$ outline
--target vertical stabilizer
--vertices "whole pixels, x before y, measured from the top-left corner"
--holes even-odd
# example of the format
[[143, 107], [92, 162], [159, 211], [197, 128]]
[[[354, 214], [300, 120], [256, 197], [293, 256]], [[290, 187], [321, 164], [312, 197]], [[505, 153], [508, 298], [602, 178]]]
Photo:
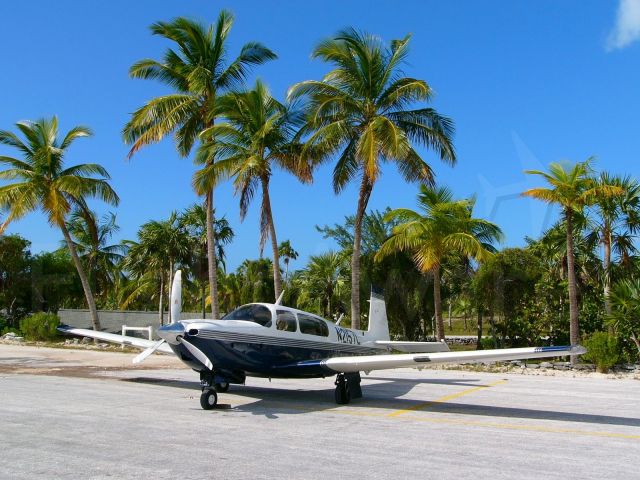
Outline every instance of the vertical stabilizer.
[[181, 270], [177, 270], [174, 277], [172, 285], [170, 302], [171, 314], [171, 322], [174, 323], [180, 321], [181, 307], [181, 301], [182, 281]]
[[386, 305], [382, 293], [377, 292], [372, 288], [370, 299], [368, 334], [370, 334], [369, 340], [376, 340], [387, 341], [390, 340], [388, 323], [386, 311]]

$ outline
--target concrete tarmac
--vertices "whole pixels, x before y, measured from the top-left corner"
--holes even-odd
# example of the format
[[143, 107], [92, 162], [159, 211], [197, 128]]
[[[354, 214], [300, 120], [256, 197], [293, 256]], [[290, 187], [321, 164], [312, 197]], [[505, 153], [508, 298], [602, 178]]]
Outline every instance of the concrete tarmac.
[[539, 376], [443, 370], [401, 370], [374, 372], [363, 378], [363, 398], [341, 407], [333, 402], [333, 379], [289, 380], [248, 379], [246, 386], [232, 385], [230, 391], [218, 397], [231, 408], [206, 411], [200, 409], [197, 373], [180, 367], [174, 358], [155, 356], [147, 368], [134, 368], [128, 364], [134, 355], [109, 352], [85, 352], [0, 345], [0, 479], [112, 479], [127, 478], [182, 479], [342, 479], [347, 478], [416, 479], [637, 479], [640, 454], [640, 380], [599, 377]]

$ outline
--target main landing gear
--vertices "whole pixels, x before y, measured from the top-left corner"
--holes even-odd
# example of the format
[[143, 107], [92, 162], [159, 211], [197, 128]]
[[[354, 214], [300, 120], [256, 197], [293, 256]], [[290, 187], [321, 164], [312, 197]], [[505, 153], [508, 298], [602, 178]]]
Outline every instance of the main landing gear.
[[355, 373], [341, 373], [336, 376], [335, 385], [336, 385], [335, 394], [335, 399], [336, 403], [341, 405], [348, 404], [352, 398], [362, 398], [362, 392], [360, 384], [361, 380], [360, 374], [357, 372]]

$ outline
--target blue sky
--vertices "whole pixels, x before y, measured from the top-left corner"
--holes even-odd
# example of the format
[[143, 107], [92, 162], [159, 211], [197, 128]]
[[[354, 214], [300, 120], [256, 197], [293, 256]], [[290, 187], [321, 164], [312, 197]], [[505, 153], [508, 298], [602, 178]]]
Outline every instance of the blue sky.
[[[214, 2], [201, 0], [80, 2], [40, 0], [14, 3], [3, 9], [0, 36], [4, 56], [0, 73], [0, 129], [12, 129], [15, 121], [57, 114], [63, 131], [79, 123], [92, 127], [95, 137], [78, 141], [66, 160], [71, 163], [98, 162], [107, 168], [122, 202], [116, 210], [122, 238], [134, 238], [139, 225], [150, 219], [162, 219], [196, 201], [189, 182], [194, 168], [190, 160], [179, 158], [170, 139], [145, 149], [128, 162], [120, 132], [130, 113], [150, 98], [167, 92], [159, 83], [128, 79], [128, 66], [144, 57], [159, 58], [167, 44], [149, 33], [149, 24], [181, 15], [212, 23], [222, 7], [236, 14], [229, 53], [236, 54], [243, 43], [255, 39], [278, 53], [279, 59], [254, 70], [280, 99], [296, 81], [320, 78], [330, 67], [309, 57], [314, 44], [348, 25], [391, 39], [413, 33], [406, 74], [425, 79], [437, 93], [431, 105], [455, 120], [458, 165], [452, 168], [442, 164], [432, 152], [423, 152], [437, 173], [437, 181], [451, 186], [458, 196], [478, 195], [477, 213], [499, 223], [506, 233], [506, 246], [521, 245], [525, 235], [536, 236], [553, 221], [555, 212], [517, 194], [539, 182], [523, 174], [525, 168], [544, 168], [551, 160], [581, 160], [595, 154], [598, 168], [638, 176], [640, 168], [640, 41], [640, 1], [624, 0], [619, 3], [594, 0], [534, 1], [353, 1], [325, 0], [321, 2], [279, 1]], [[277, 171], [272, 180], [272, 201], [279, 241], [289, 239], [302, 256], [292, 267], [300, 268], [307, 257], [333, 247], [313, 226], [338, 222], [356, 210], [357, 193], [354, 186], [335, 196], [330, 185], [331, 163], [317, 170], [313, 186], [302, 186], [285, 173]], [[258, 203], [240, 224], [237, 200], [228, 184], [216, 189], [217, 212], [226, 215], [237, 235], [228, 252], [228, 267], [235, 268], [243, 259], [258, 257]], [[414, 207], [417, 186], [405, 184], [389, 164], [373, 193], [369, 208]], [[33, 252], [56, 248], [62, 236], [39, 214], [33, 214], [8, 228], [32, 240]], [[101, 212], [109, 210], [96, 201], [92, 204]], [[0, 146], [0, 155], [11, 151]]]

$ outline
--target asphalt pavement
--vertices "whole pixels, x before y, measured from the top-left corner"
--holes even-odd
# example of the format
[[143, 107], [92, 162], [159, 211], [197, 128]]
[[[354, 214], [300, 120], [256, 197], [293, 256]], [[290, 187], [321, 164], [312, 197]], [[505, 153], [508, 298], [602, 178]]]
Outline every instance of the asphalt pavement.
[[596, 375], [556, 376], [481, 373], [445, 370], [403, 370], [375, 372], [363, 377], [363, 397], [343, 407], [333, 403], [333, 379], [291, 380], [248, 379], [245, 386], [232, 385], [228, 393], [220, 394], [220, 403], [229, 407], [208, 411], [200, 409], [197, 373], [181, 367], [171, 357], [157, 357], [145, 369], [128, 365], [134, 354], [94, 352], [80, 354], [0, 345], [0, 479], [58, 478], [71, 479], [157, 478], [290, 479], [364, 478], [475, 479], [639, 479], [637, 460], [640, 456], [640, 380], [610, 378]]

